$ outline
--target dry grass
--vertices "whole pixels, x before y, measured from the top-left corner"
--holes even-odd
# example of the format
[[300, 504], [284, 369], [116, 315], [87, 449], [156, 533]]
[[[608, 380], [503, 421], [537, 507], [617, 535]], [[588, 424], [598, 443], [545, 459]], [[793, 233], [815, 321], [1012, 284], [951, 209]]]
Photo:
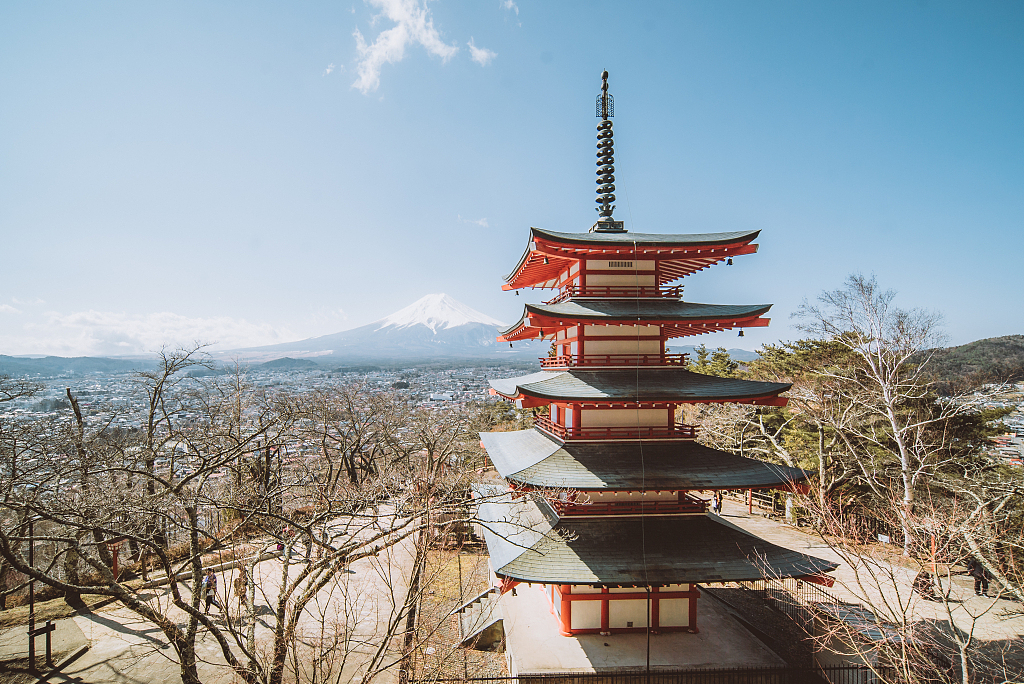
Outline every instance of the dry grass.
[[[503, 676], [506, 672], [503, 653], [460, 648], [461, 636], [458, 618], [450, 614], [457, 606], [490, 587], [490, 575], [487, 555], [481, 544], [468, 544], [460, 549], [432, 550], [424, 571], [423, 593], [417, 622], [418, 644], [414, 659], [414, 678]], [[460, 564], [462, 577], [461, 592], [459, 582]]]

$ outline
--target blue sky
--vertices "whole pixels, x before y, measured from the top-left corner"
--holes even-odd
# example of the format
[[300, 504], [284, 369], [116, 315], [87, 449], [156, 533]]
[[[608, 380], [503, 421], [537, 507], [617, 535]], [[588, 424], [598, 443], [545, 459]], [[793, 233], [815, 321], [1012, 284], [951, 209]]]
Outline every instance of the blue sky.
[[723, 303], [774, 303], [771, 328], [689, 340], [745, 348], [798, 335], [789, 316], [802, 299], [839, 285], [850, 272], [874, 273], [903, 306], [941, 310], [952, 343], [1024, 332], [1021, 274], [1024, 255], [1024, 4], [913, 2], [588, 2], [364, 0], [337, 3], [3, 3], [0, 18], [0, 353], [129, 354], [199, 339], [227, 348], [304, 338], [366, 324], [432, 292], [443, 292], [501, 320], [516, 321], [524, 298], [499, 291], [502, 280], [523, 251], [529, 226], [584, 232], [594, 221], [594, 100], [605, 68], [615, 97], [617, 214], [634, 232], [703, 232], [761, 228], [760, 253], [685, 279], [687, 300]]

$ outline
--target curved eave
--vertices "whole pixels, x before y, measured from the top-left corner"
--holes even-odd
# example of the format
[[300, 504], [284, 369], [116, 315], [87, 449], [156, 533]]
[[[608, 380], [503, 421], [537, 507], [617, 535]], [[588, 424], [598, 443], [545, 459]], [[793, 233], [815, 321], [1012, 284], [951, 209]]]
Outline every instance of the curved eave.
[[509, 482], [523, 487], [588, 491], [660, 491], [738, 489], [792, 489], [811, 475], [804, 470], [742, 457], [689, 441], [641, 443], [636, 441], [562, 443], [535, 429], [510, 432], [480, 433], [481, 441], [494, 467]]
[[[717, 314], [715, 305], [694, 305], [695, 313], [668, 314], [661, 312], [640, 312], [611, 314], [598, 311], [589, 312], [585, 309], [569, 312], [561, 312], [557, 310], [560, 305], [550, 306], [527, 304], [522, 317], [518, 322], [500, 333], [496, 340], [500, 342], [512, 342], [525, 339], [552, 338], [555, 331], [574, 325], [578, 322], [594, 325], [642, 322], [647, 325], [661, 325], [664, 338], [671, 339], [739, 328], [768, 327], [771, 318], [760, 318], [772, 305], [761, 305], [749, 307], [722, 306]], [[738, 315], [738, 310], [747, 309]]]
[[778, 396], [791, 388], [791, 384], [750, 381], [706, 375], [679, 369], [641, 367], [616, 370], [593, 370], [547, 371], [514, 378], [490, 381], [493, 393], [515, 402], [522, 407], [539, 406], [554, 402], [590, 404], [594, 406], [659, 402], [676, 404], [687, 403], [733, 403], [778, 406], [785, 406], [789, 399]]
[[482, 504], [479, 509], [489, 553], [496, 575], [510, 580], [551, 584], [638, 585], [757, 580], [769, 576], [782, 578], [818, 576], [836, 569], [839, 564], [775, 545], [755, 536], [719, 517], [710, 515], [574, 520], [553, 520], [549, 511], [538, 510], [545, 505], [522, 499], [505, 503], [494, 501]]
[[550, 288], [555, 286], [554, 279], [576, 261], [584, 258], [625, 257], [663, 261], [658, 284], [664, 284], [698, 271], [727, 258], [757, 252], [757, 245], [751, 243], [760, 231], [705, 234], [689, 234], [675, 235], [645, 234], [559, 233], [531, 227], [531, 239], [526, 250], [513, 271], [505, 277], [506, 283], [502, 288], [508, 290], [530, 287]]

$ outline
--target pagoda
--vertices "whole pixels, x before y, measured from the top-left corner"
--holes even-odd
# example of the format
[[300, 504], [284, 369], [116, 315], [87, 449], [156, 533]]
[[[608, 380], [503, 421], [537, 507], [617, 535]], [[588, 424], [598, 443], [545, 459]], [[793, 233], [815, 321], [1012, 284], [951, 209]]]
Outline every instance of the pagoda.
[[668, 353], [668, 340], [723, 330], [767, 326], [769, 305], [723, 305], [686, 302], [679, 280], [705, 268], [756, 252], [758, 231], [699, 234], [641, 234], [628, 232], [614, 217], [613, 101], [605, 74], [598, 99], [598, 222], [586, 233], [566, 233], [532, 228], [528, 246], [502, 289], [547, 288], [557, 293], [544, 304], [527, 304], [520, 320], [499, 335], [499, 341], [550, 339], [553, 353], [542, 360], [539, 373], [491, 381], [492, 393], [522, 408], [544, 407], [531, 430], [481, 433], [482, 444], [507, 486], [485, 489], [479, 510], [493, 570], [503, 594], [522, 582], [542, 586], [563, 636], [595, 633], [697, 631], [699, 583], [754, 580], [766, 577], [800, 577], [820, 581], [836, 564], [771, 544], [708, 512], [707, 503], [696, 491], [793, 488], [808, 476], [804, 471], [745, 458], [698, 444], [698, 427], [677, 422], [682, 405], [725, 402], [784, 407], [790, 385], [711, 376], [688, 371], [684, 354]]

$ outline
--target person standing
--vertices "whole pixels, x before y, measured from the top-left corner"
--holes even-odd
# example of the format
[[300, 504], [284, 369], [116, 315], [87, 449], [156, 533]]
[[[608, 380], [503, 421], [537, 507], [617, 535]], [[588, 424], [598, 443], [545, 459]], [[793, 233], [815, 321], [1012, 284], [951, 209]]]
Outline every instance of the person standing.
[[240, 621], [244, 615], [245, 599], [247, 590], [248, 578], [245, 566], [240, 566], [238, 575], [234, 580], [234, 595], [238, 601], [238, 615]]
[[204, 613], [209, 614], [211, 604], [215, 605], [219, 610], [224, 611], [217, 598], [217, 577], [212, 568], [207, 573], [202, 582], [202, 586], [205, 594], [205, 608]]
[[968, 564], [968, 574], [974, 578], [975, 590], [976, 595], [981, 596], [987, 596], [990, 575], [984, 567], [976, 558], [972, 558]]

